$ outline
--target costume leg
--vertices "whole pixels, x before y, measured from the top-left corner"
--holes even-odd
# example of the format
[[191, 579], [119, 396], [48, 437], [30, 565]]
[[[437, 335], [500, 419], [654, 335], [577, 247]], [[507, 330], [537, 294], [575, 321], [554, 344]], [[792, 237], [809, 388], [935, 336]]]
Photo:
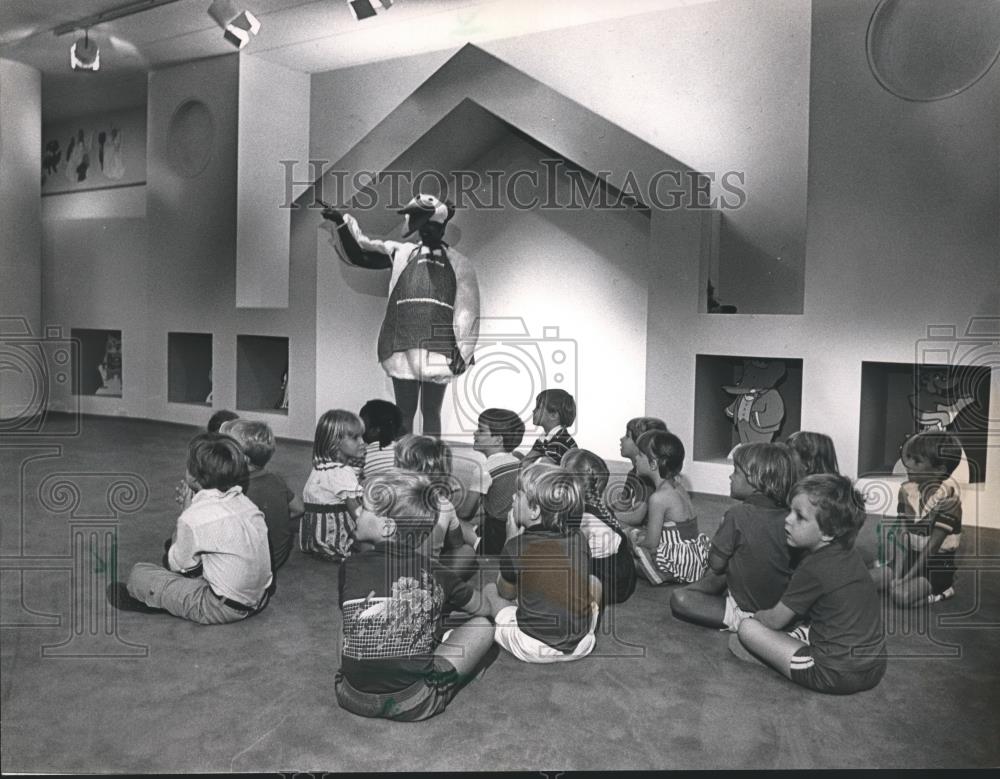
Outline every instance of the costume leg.
[[439, 438], [441, 433], [441, 411], [447, 384], [431, 382], [420, 382], [420, 404], [423, 423], [423, 435]]
[[393, 378], [392, 380], [396, 404], [401, 409], [403, 420], [403, 425], [406, 432], [413, 433], [413, 423], [416, 412], [420, 390], [420, 382], [413, 380], [406, 380]]

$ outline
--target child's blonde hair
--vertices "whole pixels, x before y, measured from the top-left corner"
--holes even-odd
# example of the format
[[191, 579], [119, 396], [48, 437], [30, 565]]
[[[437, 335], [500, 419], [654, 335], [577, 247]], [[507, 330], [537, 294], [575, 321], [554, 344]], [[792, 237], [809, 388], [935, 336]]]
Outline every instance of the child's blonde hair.
[[264, 468], [273, 455], [276, 447], [275, 438], [272, 430], [268, 424], [264, 422], [241, 419], [235, 419], [223, 423], [220, 431], [236, 439], [252, 465], [257, 468]]
[[364, 425], [360, 418], [352, 412], [340, 408], [326, 411], [319, 419], [315, 432], [313, 452], [313, 464], [332, 460], [342, 463], [340, 448], [341, 441], [346, 437], [361, 435], [364, 430]]
[[394, 448], [394, 458], [396, 467], [403, 470], [427, 475], [435, 487], [435, 494], [444, 498], [451, 498], [456, 486], [451, 478], [452, 468], [452, 454], [449, 446], [438, 439], [427, 436], [409, 434], [399, 439]]
[[788, 437], [787, 443], [799, 467], [799, 477], [821, 473], [838, 474], [839, 468], [835, 448], [832, 440], [828, 435], [807, 431], [798, 431]]
[[436, 510], [432, 495], [433, 487], [430, 478], [424, 474], [393, 470], [378, 474], [367, 481], [364, 490], [363, 501], [365, 509], [380, 517], [387, 517], [395, 521], [396, 531], [393, 537], [396, 542], [415, 548], [419, 546], [429, 537], [436, 523]]
[[529, 506], [540, 508], [539, 518], [545, 529], [558, 531], [564, 533], [569, 525], [578, 525], [583, 512], [583, 500], [579, 484], [566, 469], [546, 461], [535, 461], [528, 464], [518, 472], [518, 487], [525, 493]]
[[733, 453], [733, 464], [744, 473], [749, 484], [758, 492], [770, 498], [779, 505], [787, 507], [788, 494], [796, 479], [797, 469], [789, 448], [786, 444], [755, 442], [739, 445]]

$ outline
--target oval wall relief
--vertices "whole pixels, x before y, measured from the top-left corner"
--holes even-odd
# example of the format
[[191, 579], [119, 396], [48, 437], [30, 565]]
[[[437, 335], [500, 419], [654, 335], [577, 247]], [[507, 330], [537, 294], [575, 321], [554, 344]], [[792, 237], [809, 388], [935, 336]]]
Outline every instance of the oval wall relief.
[[205, 169], [212, 155], [215, 131], [211, 110], [202, 101], [190, 98], [179, 105], [170, 120], [167, 135], [167, 155], [169, 165], [173, 171], [182, 176], [190, 178], [198, 175]]

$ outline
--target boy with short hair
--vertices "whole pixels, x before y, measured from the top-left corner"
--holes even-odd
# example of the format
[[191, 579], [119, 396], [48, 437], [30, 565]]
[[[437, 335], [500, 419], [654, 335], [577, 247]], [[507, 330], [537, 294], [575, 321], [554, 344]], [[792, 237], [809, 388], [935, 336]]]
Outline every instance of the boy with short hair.
[[[261, 611], [269, 601], [267, 591], [272, 580], [267, 531], [262, 512], [243, 492], [239, 484], [247, 478], [247, 460], [238, 443], [230, 436], [219, 433], [201, 433], [190, 442], [187, 466], [187, 480], [194, 494], [190, 506], [180, 514], [167, 556], [168, 570], [150, 563], [137, 563], [132, 569], [127, 584], [127, 595], [141, 603], [202, 624], [217, 624], [240, 621]], [[115, 607], [129, 608], [129, 604], [113, 599]]]
[[273, 432], [267, 422], [237, 419], [223, 423], [221, 431], [237, 440], [248, 460], [249, 473], [245, 494], [263, 512], [268, 535], [272, 573], [278, 570], [287, 560], [293, 544], [295, 530], [304, 511], [304, 506], [301, 497], [292, 492], [282, 477], [266, 468], [274, 453], [276, 445]]
[[567, 470], [544, 461], [525, 464], [520, 474], [507, 529], [507, 541], [501, 554], [497, 590], [499, 597], [517, 602], [499, 610], [495, 616], [495, 641], [521, 661], [535, 663], [547, 663], [576, 660], [590, 654], [596, 643], [595, 634], [602, 597], [601, 581], [589, 574], [590, 556], [587, 542], [581, 533], [568, 527], [568, 520], [581, 517], [583, 503], [578, 484]]
[[577, 444], [567, 430], [575, 422], [577, 410], [575, 400], [571, 394], [561, 389], [549, 389], [538, 393], [531, 420], [535, 426], [542, 427], [544, 434], [537, 439], [526, 458], [531, 459], [546, 458], [554, 464], [559, 465], [564, 454], [570, 449], [577, 448]]
[[[852, 545], [865, 518], [863, 499], [846, 477], [832, 474], [815, 474], [796, 482], [789, 495], [790, 509], [785, 524], [788, 545], [806, 552], [777, 604], [744, 620], [729, 645], [742, 658], [744, 648], [797, 684], [823, 693], [848, 694], [876, 687], [886, 670], [880, 598], [862, 557]], [[811, 624], [808, 628], [798, 627], [791, 635], [782, 631], [797, 617]]]
[[[436, 519], [430, 508], [432, 484], [428, 475], [394, 470], [375, 477], [366, 485], [363, 504], [357, 518], [356, 539], [373, 543], [375, 549], [350, 556], [341, 565], [339, 573], [339, 602], [343, 615], [342, 663], [334, 681], [339, 706], [357, 715], [404, 721], [424, 720], [442, 712], [465, 684], [486, 667], [493, 639], [492, 625], [484, 617], [492, 613], [494, 598], [482, 595], [448, 569], [430, 564], [430, 538]], [[443, 637], [441, 619], [445, 606], [472, 614], [473, 618]]]
[[485, 457], [489, 484], [481, 502], [482, 512], [479, 528], [480, 537], [477, 549], [480, 555], [499, 555], [506, 541], [506, 524], [517, 482], [517, 473], [522, 458], [514, 452], [523, 440], [525, 426], [519, 416], [511, 410], [499, 408], [488, 408], [479, 415], [474, 438], [473, 448]]

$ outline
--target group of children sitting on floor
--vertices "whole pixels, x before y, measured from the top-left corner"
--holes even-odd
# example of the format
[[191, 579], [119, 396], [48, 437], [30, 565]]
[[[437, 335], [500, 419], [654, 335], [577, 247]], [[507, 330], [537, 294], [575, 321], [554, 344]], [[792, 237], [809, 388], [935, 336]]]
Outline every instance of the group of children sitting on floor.
[[[484, 669], [500, 646], [523, 662], [570, 662], [592, 653], [602, 612], [630, 598], [639, 573], [652, 584], [683, 584], [670, 593], [670, 611], [681, 620], [731, 632], [730, 649], [741, 658], [765, 662], [797, 684], [825, 693], [848, 694], [877, 686], [886, 669], [880, 590], [900, 607], [932, 603], [954, 595], [954, 557], [962, 533], [960, 491], [950, 478], [960, 446], [949, 433], [922, 433], [907, 439], [901, 451], [908, 478], [899, 489], [898, 514], [907, 524], [881, 559], [866, 559], [853, 544], [865, 520], [864, 501], [849, 479], [839, 474], [833, 443], [824, 433], [797, 432], [784, 443], [747, 443], [734, 449], [730, 493], [735, 500], [712, 539], [699, 532], [693, 505], [680, 479], [686, 450], [661, 420], [644, 416], [628, 422], [620, 451], [634, 466], [623, 482], [609, 489], [610, 472], [603, 458], [576, 445], [568, 430], [577, 416], [573, 397], [560, 389], [540, 392], [531, 421], [545, 432], [524, 456], [517, 453], [526, 427], [515, 412], [494, 408], [480, 414], [471, 452], [453, 449], [435, 438], [403, 434], [400, 410], [385, 400], [368, 401], [359, 414], [337, 409], [324, 413], [317, 424], [311, 470], [300, 501], [266, 465], [274, 451], [274, 437], [266, 423], [217, 417], [189, 446], [186, 478], [178, 492], [183, 508], [162, 565], [136, 564], [125, 587], [108, 591], [117, 608], [167, 612], [205, 624], [239, 621], [262, 611], [276, 588], [276, 573], [289, 556], [297, 526], [301, 551], [339, 563], [339, 603], [343, 617], [341, 665], [334, 684], [339, 705], [359, 715], [413, 721], [441, 713], [460, 688]], [[469, 580], [486, 567], [499, 569], [496, 580], [475, 587]]]

